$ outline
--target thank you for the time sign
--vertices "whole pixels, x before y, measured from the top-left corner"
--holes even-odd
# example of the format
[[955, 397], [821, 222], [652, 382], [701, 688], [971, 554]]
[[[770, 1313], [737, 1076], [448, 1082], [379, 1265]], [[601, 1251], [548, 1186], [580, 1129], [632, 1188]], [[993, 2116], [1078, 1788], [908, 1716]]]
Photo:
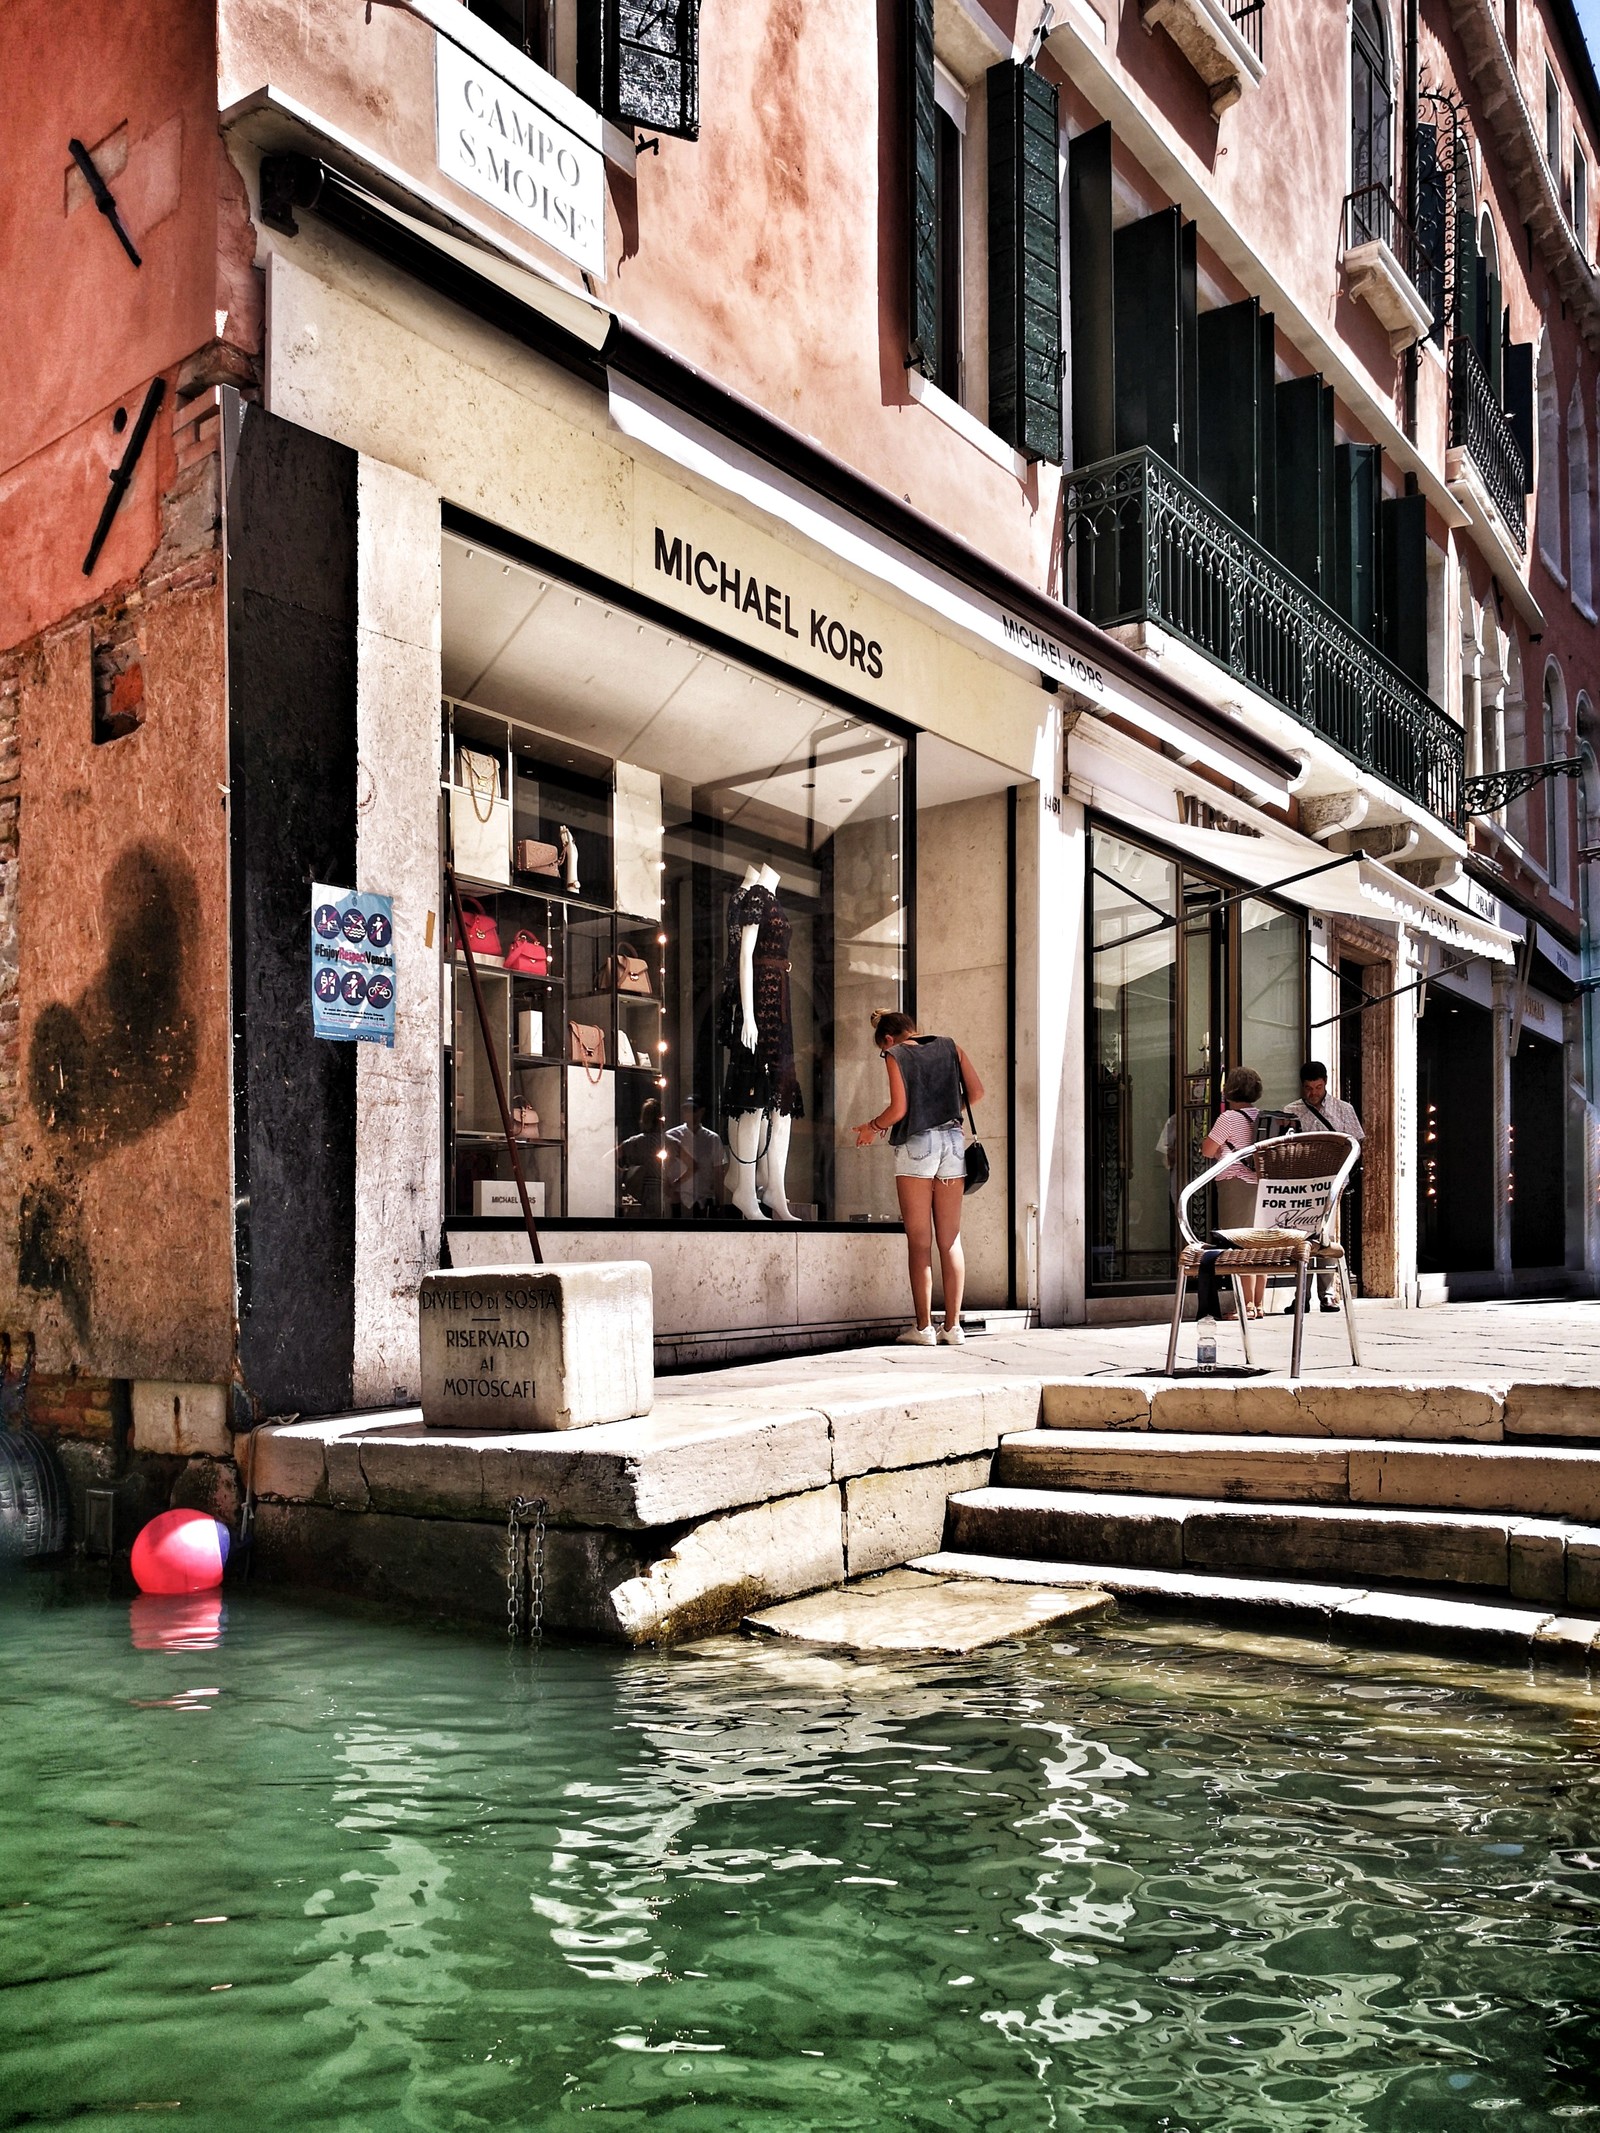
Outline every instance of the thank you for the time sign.
[[603, 157], [598, 142], [585, 140], [568, 123], [519, 90], [443, 35], [435, 36], [437, 155], [440, 171], [582, 268], [602, 277], [605, 271], [605, 187]]

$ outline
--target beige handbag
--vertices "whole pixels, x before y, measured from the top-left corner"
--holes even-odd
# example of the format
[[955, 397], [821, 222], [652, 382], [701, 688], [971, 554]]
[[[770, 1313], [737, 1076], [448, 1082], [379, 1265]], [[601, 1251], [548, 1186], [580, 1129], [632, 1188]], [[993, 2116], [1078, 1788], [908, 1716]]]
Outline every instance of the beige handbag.
[[645, 959], [627, 943], [620, 943], [614, 960], [608, 957], [602, 968], [600, 982], [602, 990], [652, 997], [649, 969]]
[[514, 1137], [520, 1141], [537, 1141], [540, 1137], [540, 1117], [536, 1108], [526, 1104], [517, 1104], [512, 1107]]
[[582, 1065], [590, 1082], [596, 1084], [601, 1080], [605, 1061], [605, 1035], [602, 1027], [569, 1021], [571, 1053], [574, 1062]]
[[514, 846], [513, 865], [516, 873], [558, 877], [561, 872], [561, 853], [559, 845], [532, 839], [517, 839]]
[[509, 886], [510, 877], [509, 851], [510, 805], [501, 795], [501, 776], [499, 760], [483, 751], [463, 746], [458, 749], [458, 781], [451, 791], [451, 836], [455, 869], [470, 879], [494, 885]]

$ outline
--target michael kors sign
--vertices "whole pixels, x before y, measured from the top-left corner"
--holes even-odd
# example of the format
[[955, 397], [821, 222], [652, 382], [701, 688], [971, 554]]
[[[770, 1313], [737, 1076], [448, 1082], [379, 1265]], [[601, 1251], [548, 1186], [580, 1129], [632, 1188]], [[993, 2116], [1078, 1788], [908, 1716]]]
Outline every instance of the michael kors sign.
[[443, 35], [435, 36], [437, 157], [441, 172], [579, 266], [602, 278], [605, 272], [605, 185], [598, 117], [593, 120], [593, 139], [586, 139], [569, 123], [523, 94]]

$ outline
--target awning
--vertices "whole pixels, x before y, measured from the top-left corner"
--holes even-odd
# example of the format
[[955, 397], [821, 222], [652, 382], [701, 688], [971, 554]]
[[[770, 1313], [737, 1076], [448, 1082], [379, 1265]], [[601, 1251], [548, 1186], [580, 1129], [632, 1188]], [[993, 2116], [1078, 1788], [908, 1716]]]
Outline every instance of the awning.
[[1157, 843], [1242, 886], [1258, 887], [1313, 912], [1377, 923], [1404, 924], [1460, 953], [1510, 964], [1516, 959], [1512, 936], [1411, 883], [1374, 859], [1353, 856], [1342, 863], [1326, 847], [1288, 831], [1255, 836], [1199, 827], [1159, 816], [1100, 788], [1092, 804], [1098, 813], [1139, 840]]

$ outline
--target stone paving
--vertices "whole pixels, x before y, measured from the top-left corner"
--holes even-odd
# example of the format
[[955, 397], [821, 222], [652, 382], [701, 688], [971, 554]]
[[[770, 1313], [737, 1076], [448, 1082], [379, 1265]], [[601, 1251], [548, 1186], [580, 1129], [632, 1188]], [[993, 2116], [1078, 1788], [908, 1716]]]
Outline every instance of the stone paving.
[[[1464, 1384], [1518, 1382], [1600, 1386], [1600, 1301], [1548, 1301], [1450, 1305], [1411, 1311], [1376, 1299], [1356, 1306], [1362, 1365], [1352, 1366], [1342, 1317], [1314, 1310], [1306, 1320], [1301, 1377], [1321, 1383], [1383, 1378], [1412, 1383]], [[739, 1386], [768, 1390], [781, 1383], [803, 1398], [806, 1387], [826, 1378], [899, 1370], [960, 1376], [1013, 1372], [1031, 1377], [1128, 1378], [1164, 1365], [1167, 1333], [1164, 1323], [1067, 1327], [973, 1336], [962, 1349], [889, 1346], [853, 1349], [657, 1379], [657, 1402], [704, 1395], [711, 1384], [724, 1396]], [[1287, 1318], [1267, 1318], [1252, 1332], [1259, 1363], [1268, 1365], [1269, 1377], [1240, 1381], [1262, 1384], [1287, 1377], [1291, 1324]], [[1219, 1363], [1243, 1363], [1236, 1330], [1226, 1323], [1219, 1328]], [[1193, 1364], [1193, 1323], [1180, 1346], [1179, 1368]]]

